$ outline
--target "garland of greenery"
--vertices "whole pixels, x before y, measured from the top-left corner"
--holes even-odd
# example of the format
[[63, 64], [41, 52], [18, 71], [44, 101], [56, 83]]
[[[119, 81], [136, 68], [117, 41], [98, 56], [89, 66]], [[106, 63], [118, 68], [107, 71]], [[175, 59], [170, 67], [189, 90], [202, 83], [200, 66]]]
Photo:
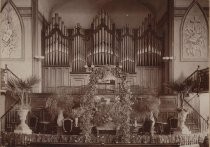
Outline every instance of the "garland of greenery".
[[[111, 121], [119, 128], [117, 135], [123, 143], [129, 143], [130, 141], [130, 129], [129, 125], [130, 121], [130, 113], [132, 108], [131, 93], [128, 87], [126, 87], [126, 75], [120, 68], [108, 66], [103, 66], [105, 67], [98, 67], [93, 69], [90, 75], [90, 81], [87, 87], [87, 89], [85, 94], [82, 99], [81, 104], [81, 108], [84, 112], [82, 116], [81, 114], [80, 121], [80, 126], [82, 130], [82, 132], [85, 137], [85, 142], [91, 142], [91, 130], [94, 125], [98, 125]], [[111, 73], [115, 77], [120, 79], [119, 100], [116, 101], [111, 107], [109, 112], [105, 113], [105, 111], [101, 111], [104, 109], [98, 109], [99, 105], [95, 103], [94, 98], [95, 93], [96, 95], [96, 84], [97, 84], [99, 80], [101, 80], [106, 77], [108, 73]]]

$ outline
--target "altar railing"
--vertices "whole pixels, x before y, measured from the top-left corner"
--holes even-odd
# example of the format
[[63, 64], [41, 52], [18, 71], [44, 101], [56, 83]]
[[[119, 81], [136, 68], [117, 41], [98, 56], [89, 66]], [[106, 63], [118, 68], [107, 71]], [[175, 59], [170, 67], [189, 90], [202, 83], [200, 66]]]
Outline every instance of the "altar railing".
[[[35, 143], [50, 143], [48, 144], [57, 143], [77, 143], [77, 144], [81, 143], [85, 143], [85, 136], [79, 135], [58, 135], [38, 134], [34, 134], [28, 135], [24, 134], [6, 133], [2, 133], [2, 141], [3, 145], [9, 145], [13, 146], [20, 145], [29, 145]], [[148, 135], [143, 135], [131, 134], [130, 139], [130, 143], [128, 144], [170, 144], [187, 145], [191, 145], [196, 144], [203, 143], [205, 136], [204, 134], [200, 134], [180, 135], [156, 135], [152, 136]], [[122, 143], [120, 138], [115, 135], [104, 134], [104, 135], [101, 134], [97, 136], [91, 136], [92, 140], [91, 139], [91, 143], [98, 144], [118, 144]]]

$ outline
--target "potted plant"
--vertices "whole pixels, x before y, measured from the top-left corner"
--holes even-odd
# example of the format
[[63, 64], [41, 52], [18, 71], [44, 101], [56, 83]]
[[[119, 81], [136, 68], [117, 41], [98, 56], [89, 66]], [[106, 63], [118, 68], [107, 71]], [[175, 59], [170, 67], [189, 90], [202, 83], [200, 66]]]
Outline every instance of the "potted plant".
[[189, 112], [193, 110], [187, 105], [184, 105], [184, 98], [188, 95], [190, 90], [193, 86], [193, 83], [189, 80], [185, 82], [177, 82], [166, 84], [166, 86], [167, 88], [172, 90], [174, 92], [178, 94], [179, 102], [180, 100], [180, 105], [177, 109], [178, 115], [178, 129], [175, 133], [187, 134], [191, 134], [191, 132], [187, 127], [185, 124], [186, 118]]
[[62, 122], [64, 118], [64, 116], [78, 120], [77, 118], [80, 116], [81, 111], [79, 105], [79, 100], [78, 102], [79, 97], [76, 97], [68, 94], [64, 92], [63, 93], [59, 92], [58, 93], [53, 95], [47, 99], [46, 103], [46, 107], [51, 116], [51, 120], [54, 120], [56, 116], [58, 116], [57, 121], [58, 126], [61, 127], [62, 127]]
[[19, 99], [20, 101], [16, 107], [16, 109], [18, 113], [20, 119], [20, 123], [14, 131], [16, 133], [31, 134], [32, 132], [32, 131], [25, 122], [26, 120], [27, 115], [30, 110], [31, 107], [30, 106], [31, 101], [30, 100], [29, 95], [31, 92], [33, 86], [39, 82], [39, 80], [38, 78], [34, 76], [31, 76], [25, 79], [26, 80], [15, 78], [9, 78], [6, 85], [7, 91], [9, 91], [14, 97]]
[[160, 101], [156, 96], [150, 95], [146, 98], [142, 99], [135, 102], [133, 106], [133, 111], [134, 109], [132, 116], [133, 117], [137, 120], [139, 121], [143, 121], [145, 122], [146, 120], [150, 122], [151, 122], [150, 130], [150, 134], [153, 135], [154, 133], [155, 118], [158, 118], [159, 110]]

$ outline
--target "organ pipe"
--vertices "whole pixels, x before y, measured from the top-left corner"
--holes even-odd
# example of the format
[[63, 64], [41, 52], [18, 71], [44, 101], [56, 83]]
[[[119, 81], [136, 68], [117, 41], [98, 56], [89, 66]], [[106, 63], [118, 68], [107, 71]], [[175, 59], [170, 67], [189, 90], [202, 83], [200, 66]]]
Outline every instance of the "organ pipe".
[[69, 51], [68, 38], [68, 34], [66, 29], [64, 26], [63, 22], [61, 20], [61, 16], [60, 18], [56, 13], [54, 17], [52, 17], [51, 23], [47, 26], [45, 36], [44, 35], [45, 43], [45, 62], [44, 66], [69, 66], [67, 60], [68, 53]]
[[[45, 53], [44, 66], [72, 66], [72, 72], [85, 72], [84, 65], [88, 64], [89, 65], [93, 64], [97, 66], [106, 65], [118, 65], [120, 62], [124, 71], [128, 73], [135, 73], [135, 65], [140, 66], [159, 66], [161, 62], [161, 59], [163, 47], [163, 43], [162, 38], [158, 36], [157, 27], [157, 22], [154, 17], [150, 14], [146, 17], [142, 23], [135, 29], [130, 28], [129, 25], [125, 25], [122, 29], [116, 29], [115, 26], [110, 17], [106, 12], [102, 11], [93, 19], [92, 25], [87, 34], [88, 29], [84, 29], [78, 24], [72, 29], [67, 29], [62, 20], [57, 14], [52, 18], [51, 23], [47, 25], [44, 36], [44, 49], [43, 53]], [[71, 57], [71, 60], [68, 59]]]
[[161, 52], [163, 47], [162, 44], [162, 39], [158, 35], [156, 27], [157, 27], [157, 23], [154, 17], [150, 14], [143, 20], [142, 25], [138, 27], [137, 32], [137, 41], [136, 45], [137, 53], [137, 66], [159, 66], [161, 63]]
[[135, 63], [134, 62], [134, 41], [133, 37], [134, 39], [132, 28], [131, 30], [127, 24], [124, 28], [123, 26], [121, 38], [121, 55], [120, 60], [121, 58], [122, 67], [124, 71], [129, 73], [133, 73], [135, 72], [135, 68], [133, 68]]

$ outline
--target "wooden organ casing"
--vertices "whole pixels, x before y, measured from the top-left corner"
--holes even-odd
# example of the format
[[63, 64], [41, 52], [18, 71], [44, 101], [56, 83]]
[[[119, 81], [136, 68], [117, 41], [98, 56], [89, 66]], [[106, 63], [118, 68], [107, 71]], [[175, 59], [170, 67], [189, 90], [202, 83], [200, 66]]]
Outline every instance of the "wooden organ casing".
[[71, 84], [70, 76], [78, 74], [88, 73], [85, 67], [93, 65], [98, 66], [113, 65], [122, 67], [122, 70], [128, 73], [137, 76], [131, 76], [130, 80], [133, 85], [137, 85], [144, 88], [154, 88], [161, 87], [161, 73], [162, 69], [161, 64], [162, 60], [163, 42], [162, 38], [158, 36], [157, 27], [157, 23], [154, 17], [149, 14], [138, 28], [131, 28], [127, 24], [122, 28], [117, 28], [108, 14], [101, 10], [98, 15], [93, 18], [90, 29], [84, 29], [78, 24], [73, 28], [66, 28], [57, 13], [52, 19], [51, 23], [43, 28], [43, 53], [45, 57], [43, 64], [43, 87], [49, 91], [49, 89], [61, 86], [69, 86], [75, 84]]
[[43, 64], [42, 74], [43, 72], [43, 91], [46, 92], [50, 92], [54, 91], [56, 87], [61, 86], [68, 86], [69, 84], [69, 74], [70, 70], [69, 63], [69, 42], [68, 31], [66, 27], [65, 28], [64, 23], [58, 15], [56, 13], [54, 17], [52, 17], [51, 23], [46, 25], [44, 29], [44, 33], [43, 40], [44, 40], [43, 51], [45, 57], [42, 66]]

